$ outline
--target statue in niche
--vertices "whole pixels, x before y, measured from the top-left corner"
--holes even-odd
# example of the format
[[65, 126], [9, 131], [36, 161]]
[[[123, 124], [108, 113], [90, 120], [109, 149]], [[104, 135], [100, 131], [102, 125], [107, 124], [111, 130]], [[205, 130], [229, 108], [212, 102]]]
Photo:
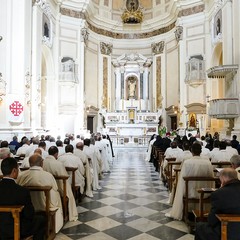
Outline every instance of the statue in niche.
[[216, 22], [216, 34], [217, 36], [220, 32], [221, 34], [221, 21], [219, 17]]
[[48, 38], [49, 38], [49, 28], [47, 22], [45, 22], [44, 25], [44, 36]]
[[132, 78], [129, 78], [128, 83], [128, 96], [129, 100], [131, 98], [135, 98], [136, 96], [136, 79], [135, 81], [134, 77], [130, 77]]

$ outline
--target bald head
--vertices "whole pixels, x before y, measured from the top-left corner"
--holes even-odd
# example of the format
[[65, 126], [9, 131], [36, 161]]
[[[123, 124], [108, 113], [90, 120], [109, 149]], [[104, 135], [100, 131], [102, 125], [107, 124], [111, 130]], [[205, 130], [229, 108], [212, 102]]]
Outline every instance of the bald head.
[[8, 148], [3, 147], [5, 148], [0, 148], [0, 159], [4, 159], [8, 157], [10, 157], [10, 149]]
[[79, 142], [76, 144], [76, 148], [82, 151], [84, 146], [83, 142]]
[[236, 180], [238, 179], [237, 172], [235, 169], [231, 168], [224, 168], [224, 169], [220, 171], [219, 177], [221, 181], [222, 186], [226, 185], [229, 181]]
[[42, 150], [39, 148], [38, 148], [34, 150], [34, 154], [40, 154], [38, 155], [42, 156]]
[[42, 163], [43, 161], [42, 157], [38, 154], [33, 154], [29, 159], [30, 168], [31, 167], [36, 166], [38, 166], [42, 167]]

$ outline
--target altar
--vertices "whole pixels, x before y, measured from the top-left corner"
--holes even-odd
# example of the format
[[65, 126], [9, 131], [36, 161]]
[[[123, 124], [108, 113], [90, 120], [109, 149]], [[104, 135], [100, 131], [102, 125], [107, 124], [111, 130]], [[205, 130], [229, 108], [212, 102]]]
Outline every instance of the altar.
[[158, 133], [158, 128], [160, 116], [162, 115], [162, 108], [157, 108], [156, 99], [150, 95], [150, 86], [149, 77], [152, 61], [140, 54], [134, 54], [126, 55], [124, 54], [112, 62], [115, 74], [115, 87], [113, 95], [114, 100], [111, 104], [107, 104], [106, 109], [101, 112], [103, 119], [104, 132], [111, 136], [111, 139], [116, 140], [117, 144], [132, 143], [144, 144], [147, 143], [151, 135]]

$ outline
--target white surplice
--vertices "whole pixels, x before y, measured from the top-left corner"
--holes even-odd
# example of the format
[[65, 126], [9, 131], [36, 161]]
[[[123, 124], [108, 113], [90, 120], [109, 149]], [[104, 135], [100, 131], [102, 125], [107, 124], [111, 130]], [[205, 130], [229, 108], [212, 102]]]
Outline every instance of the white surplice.
[[[54, 157], [50, 155], [48, 156], [47, 156], [43, 163], [43, 169], [48, 172], [54, 175], [55, 176], [69, 176], [63, 164], [54, 158]], [[78, 218], [78, 214], [75, 199], [73, 195], [71, 186], [69, 182], [67, 180], [66, 185], [66, 192], [68, 199], [68, 207], [69, 217], [69, 221], [76, 221]], [[63, 195], [63, 184], [62, 180], [56, 180], [57, 182], [58, 188], [61, 195], [62, 197]]]
[[[62, 205], [60, 195], [58, 191], [58, 187], [55, 179], [51, 173], [44, 171], [41, 167], [35, 166], [33, 167], [32, 167], [28, 170], [20, 173], [18, 177], [16, 182], [20, 185], [23, 186], [51, 186], [52, 188], [50, 191], [50, 210], [56, 210], [57, 208], [55, 220], [56, 219], [55, 223], [55, 227], [56, 233], [59, 232], [63, 225], [63, 216]], [[31, 192], [31, 198], [36, 212], [37, 211], [45, 211], [45, 195], [44, 193], [40, 194], [40, 196], [38, 192]]]
[[[182, 164], [181, 170], [179, 175], [178, 180], [175, 197], [174, 199], [172, 208], [170, 212], [165, 215], [169, 217], [179, 220], [181, 220], [183, 215], [183, 197], [185, 194], [185, 182], [183, 178], [184, 177], [193, 176], [198, 177], [196, 176], [207, 177], [213, 177], [213, 168], [211, 163], [208, 158], [203, 158], [199, 156], [193, 156], [192, 158], [185, 160]], [[203, 187], [213, 187], [213, 183], [212, 181], [210, 182], [190, 182], [189, 185], [189, 198], [199, 198], [199, 194], [196, 190]]]

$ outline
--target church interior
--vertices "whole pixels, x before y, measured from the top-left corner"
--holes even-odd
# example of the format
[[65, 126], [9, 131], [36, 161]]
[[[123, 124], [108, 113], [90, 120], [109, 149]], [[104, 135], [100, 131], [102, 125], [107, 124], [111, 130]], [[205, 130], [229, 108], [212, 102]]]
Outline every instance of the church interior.
[[153, 166], [146, 163], [145, 159], [150, 137], [163, 131], [171, 136], [191, 134], [198, 137], [218, 133], [221, 139], [230, 139], [235, 134], [240, 140], [240, 88], [238, 71], [240, 60], [240, 1], [224, 0], [0, 0], [0, 139], [10, 141], [16, 136], [20, 139], [24, 136], [31, 137], [45, 135], [49, 135], [63, 139], [67, 135], [89, 137], [93, 132], [110, 135], [115, 151], [114, 163], [117, 167], [112, 169], [110, 174], [106, 174], [101, 182], [104, 191], [95, 192], [93, 198], [85, 198], [81, 204], [77, 206], [79, 221], [66, 223], [63, 229], [57, 234], [56, 239], [100, 239], [104, 240], [121, 239], [143, 240], [166, 239], [190, 240], [195, 239], [184, 222], [167, 219], [165, 215], [169, 207], [167, 202], [169, 194], [162, 182], [159, 186], [159, 177]]
[[1, 110], [0, 122], [1, 130], [0, 135], [2, 139], [8, 139], [15, 135], [34, 135], [48, 132], [55, 136], [67, 134], [86, 134], [90, 132], [105, 132], [114, 137], [123, 136], [149, 136], [158, 131], [159, 123], [169, 131], [192, 131], [197, 129], [201, 134], [218, 132], [222, 136], [238, 135], [240, 127], [239, 108], [239, 94], [240, 90], [238, 82], [239, 49], [238, 12], [239, 8], [238, 1], [216, 0], [150, 0], [146, 1], [106, 0], [85, 1], [81, 0], [13, 0], [9, 1], [1, 0], [0, 80]]

